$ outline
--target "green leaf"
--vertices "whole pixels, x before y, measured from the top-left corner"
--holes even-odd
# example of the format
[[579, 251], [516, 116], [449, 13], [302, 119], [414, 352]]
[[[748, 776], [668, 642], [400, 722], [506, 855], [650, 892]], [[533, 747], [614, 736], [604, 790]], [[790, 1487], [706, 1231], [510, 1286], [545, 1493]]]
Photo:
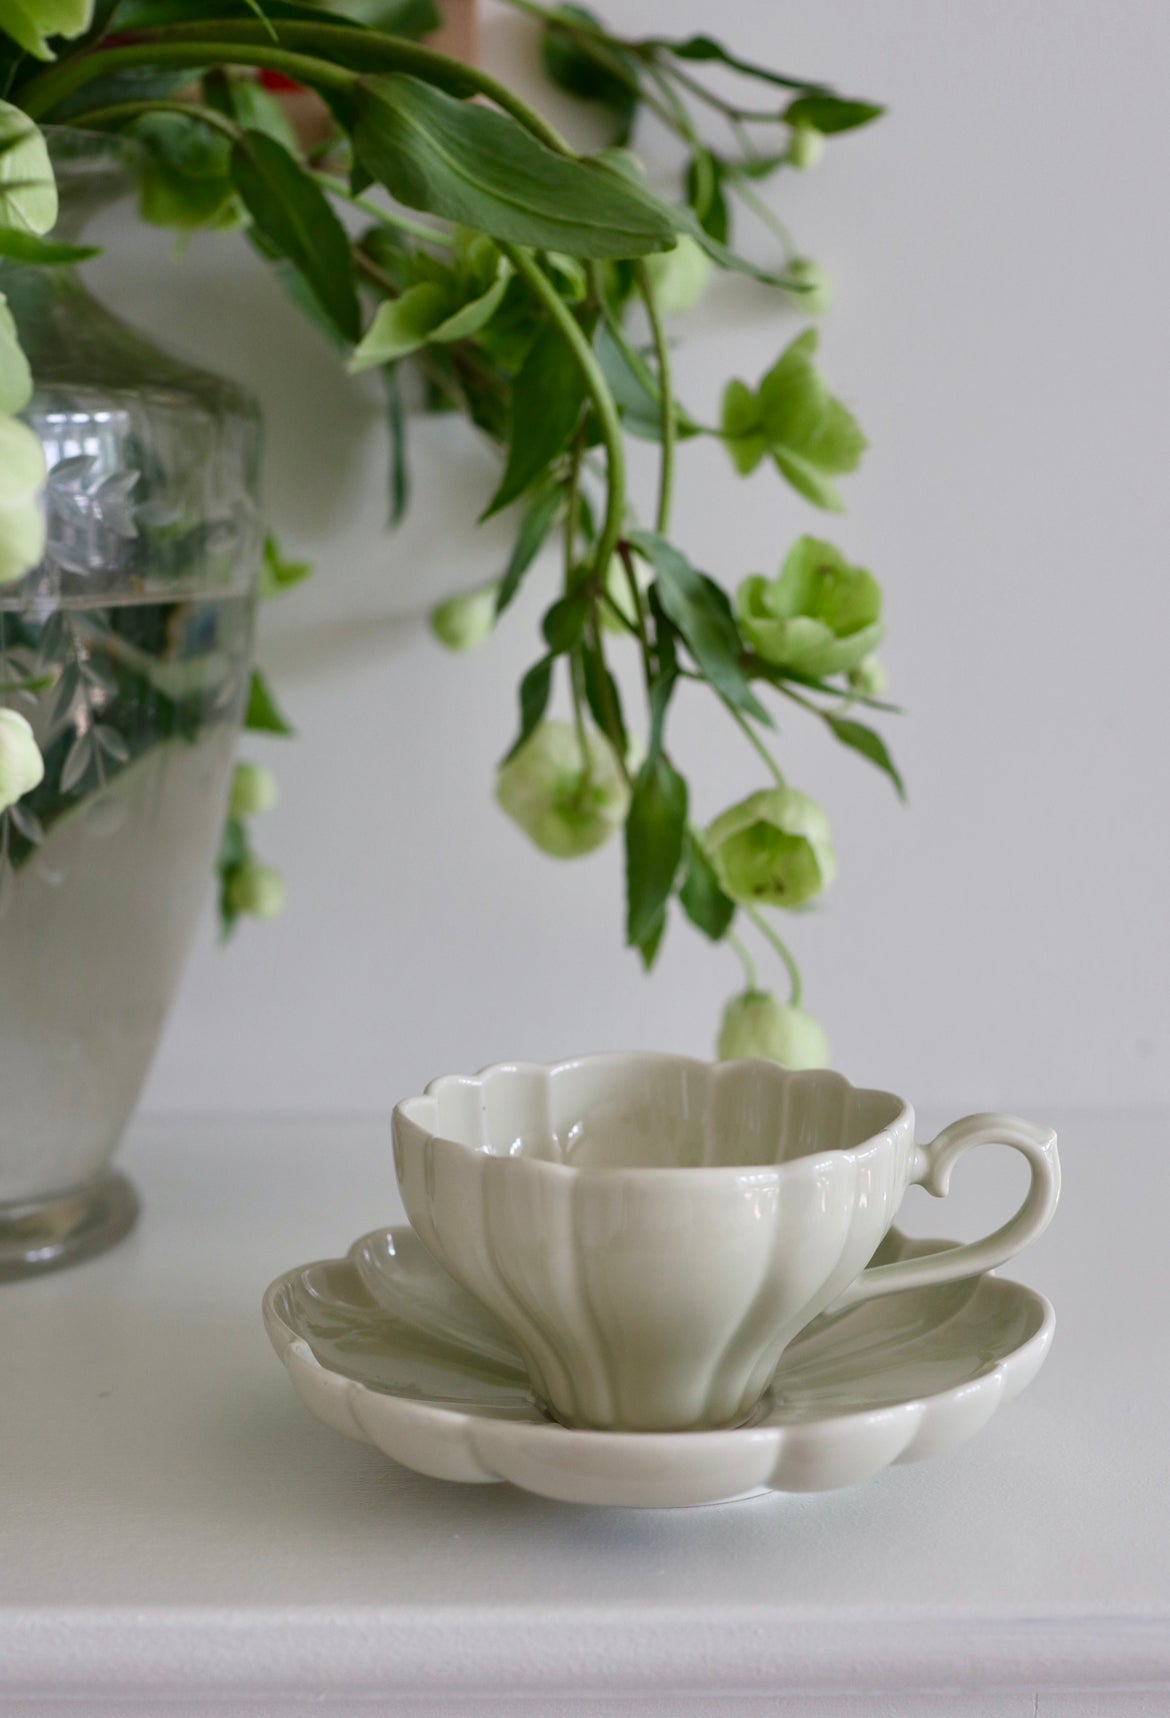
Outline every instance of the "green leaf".
[[479, 105], [466, 104], [412, 77], [396, 74], [359, 80], [355, 89], [355, 147], [366, 167], [403, 204], [474, 228], [500, 240], [592, 258], [635, 256], [670, 248], [676, 236], [671, 212], [647, 191], [604, 163], [556, 155], [510, 117]]
[[883, 739], [877, 732], [856, 721], [822, 712], [823, 718], [835, 737], [844, 745], [857, 752], [884, 772], [891, 780], [900, 799], [905, 801], [906, 795], [904, 783]]
[[35, 266], [69, 266], [82, 263], [101, 254], [101, 247], [55, 243], [28, 232], [19, 231], [13, 228], [0, 228], [0, 257]]
[[679, 890], [679, 899], [687, 916], [695, 926], [713, 941], [721, 941], [735, 917], [736, 905], [722, 890], [715, 871], [700, 842], [689, 836], [687, 844], [687, 867], [682, 885]]
[[144, 151], [139, 176], [139, 213], [151, 225], [184, 230], [227, 227], [238, 222], [239, 210], [230, 174], [230, 144], [226, 138], [195, 120], [171, 113], [156, 113], [138, 119], [131, 131]]
[[45, 141], [36, 125], [21, 110], [0, 100], [0, 228], [38, 235], [48, 232], [56, 222], [58, 210], [57, 190]]
[[501, 482], [481, 517], [486, 519], [522, 495], [562, 452], [577, 427], [587, 390], [585, 378], [575, 355], [554, 323], [548, 322], [534, 343], [512, 385], [509, 455]]
[[252, 77], [245, 76], [232, 79], [227, 83], [231, 114], [240, 126], [269, 136], [291, 154], [297, 156], [301, 152], [295, 131], [282, 104], [275, 95]]
[[392, 528], [401, 521], [408, 505], [410, 488], [407, 452], [408, 446], [406, 417], [397, 365], [387, 365], [384, 370], [386, 397], [386, 417], [390, 446], [389, 492], [390, 496], [389, 524]]
[[278, 252], [288, 258], [304, 276], [325, 313], [346, 339], [356, 341], [360, 335], [360, 315], [349, 239], [323, 191], [290, 154], [270, 136], [258, 131], [247, 131], [232, 145], [230, 177], [261, 234]]
[[661, 751], [648, 757], [635, 780], [626, 827], [627, 943], [640, 949], [647, 968], [652, 963], [662, 932], [666, 908], [682, 859], [687, 823], [688, 793], [685, 780], [677, 773]]
[[28, 361], [21, 347], [15, 323], [4, 296], [0, 292], [0, 414], [14, 416], [24, 409], [32, 395], [33, 383]]
[[259, 594], [262, 601], [283, 594], [308, 578], [313, 572], [313, 565], [306, 561], [290, 561], [283, 556], [276, 538], [270, 532], [264, 539], [262, 562], [259, 583]]
[[244, 725], [246, 729], [289, 737], [296, 732], [282, 713], [265, 678], [259, 669], [252, 669]]
[[590, 610], [590, 602], [587, 593], [580, 592], [555, 601], [544, 615], [542, 622], [542, 633], [552, 655], [566, 654], [574, 649], [583, 637]]
[[624, 757], [628, 751], [628, 737], [623, 714], [619, 689], [605, 662], [600, 646], [590, 638], [585, 642], [581, 655], [586, 699], [593, 717], [599, 728]]
[[[310, 5], [291, 4], [288, 9], [295, 13], [321, 15], [364, 26], [379, 33], [405, 36], [415, 38], [433, 33], [442, 24], [442, 16], [433, 0], [314, 0]], [[272, 15], [272, 6], [265, 0], [266, 8]]]
[[43, 60], [55, 58], [48, 41], [55, 36], [74, 37], [83, 33], [88, 27], [93, 8], [93, 0], [0, 0], [0, 28], [11, 37], [27, 52]]
[[[543, 67], [551, 82], [573, 96], [599, 104], [613, 114], [621, 139], [627, 136], [638, 105], [639, 62], [605, 37], [604, 23], [584, 7], [566, 3], [547, 16], [541, 54]], [[593, 42], [586, 35], [563, 28], [563, 22], [588, 25], [601, 38]]]
[[744, 76], [765, 82], [780, 88], [820, 92], [824, 87], [808, 80], [793, 78], [776, 72], [755, 62], [746, 61], [732, 54], [718, 40], [706, 35], [696, 35], [684, 40], [649, 39], [635, 45], [641, 48], [652, 48], [667, 52], [677, 58], [693, 62], [719, 62]]
[[524, 576], [534, 561], [564, 506], [564, 496], [560, 486], [554, 485], [537, 494], [522, 519], [509, 562], [499, 585], [496, 602], [497, 616], [503, 613], [517, 594]]
[[[311, 4], [300, 4], [295, 0], [262, 0], [263, 12], [270, 21], [334, 26], [335, 38], [319, 44], [320, 57], [332, 59], [341, 49], [339, 25], [354, 24], [380, 32], [415, 38], [431, 33], [442, 22], [432, 0], [317, 0]], [[119, 0], [110, 27], [128, 33], [160, 28], [173, 24], [250, 20], [256, 16], [251, 0]], [[365, 43], [350, 50], [362, 56], [355, 62], [368, 70], [386, 64], [385, 50], [373, 41], [364, 53]], [[285, 34], [282, 45], [292, 47], [295, 43]], [[267, 32], [257, 31], [256, 40], [267, 39]]]
[[382, 301], [370, 327], [356, 349], [348, 367], [351, 372], [359, 372], [405, 355], [430, 342], [447, 343], [473, 336], [490, 321], [506, 293], [510, 271], [503, 258], [496, 278], [487, 290], [460, 304], [451, 285], [425, 281], [409, 289], [398, 298]]
[[722, 245], [727, 245], [730, 235], [730, 213], [723, 187], [726, 166], [708, 149], [700, 147], [688, 165], [685, 182], [687, 200], [704, 232]]
[[887, 111], [883, 106], [868, 102], [844, 99], [826, 92], [819, 92], [801, 97], [789, 104], [783, 116], [790, 125], [806, 125], [824, 134], [836, 134], [859, 128], [881, 117]]
[[635, 532], [629, 539], [654, 569], [659, 600], [664, 611], [677, 628], [706, 678], [725, 701], [771, 726], [771, 718], [755, 696], [740, 664], [744, 646], [727, 596], [715, 582], [695, 569], [676, 547], [652, 532]]
[[520, 729], [518, 736], [502, 761], [502, 765], [511, 760], [531, 736], [543, 718], [550, 699], [554, 658], [546, 655], [528, 670], [521, 680], [519, 689]]
[[371, 325], [355, 350], [347, 367], [353, 374], [398, 358], [423, 346], [448, 314], [451, 296], [443, 287], [431, 282], [424, 282], [410, 288], [398, 298], [384, 300], [378, 307]]

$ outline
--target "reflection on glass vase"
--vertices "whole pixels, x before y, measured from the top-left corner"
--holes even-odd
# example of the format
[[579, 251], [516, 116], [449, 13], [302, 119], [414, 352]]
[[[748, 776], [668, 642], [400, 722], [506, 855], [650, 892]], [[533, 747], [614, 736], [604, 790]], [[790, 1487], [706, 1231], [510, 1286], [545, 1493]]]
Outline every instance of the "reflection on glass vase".
[[[45, 760], [45, 780], [0, 818], [0, 1279], [26, 1275], [101, 1251], [128, 1232], [138, 1209], [132, 1187], [109, 1163], [139, 1097], [207, 893], [229, 793], [233, 753], [247, 695], [259, 536], [257, 503], [258, 423], [253, 403], [235, 387], [172, 359], [128, 329], [88, 295], [71, 270], [0, 263], [0, 281], [32, 365], [36, 388], [24, 418], [39, 436], [47, 454], [47, 546], [42, 563], [18, 584], [0, 587], [0, 702], [29, 718]], [[50, 142], [63, 200], [57, 236], [75, 236], [89, 212], [128, 191], [125, 155], [106, 139], [61, 131]]]

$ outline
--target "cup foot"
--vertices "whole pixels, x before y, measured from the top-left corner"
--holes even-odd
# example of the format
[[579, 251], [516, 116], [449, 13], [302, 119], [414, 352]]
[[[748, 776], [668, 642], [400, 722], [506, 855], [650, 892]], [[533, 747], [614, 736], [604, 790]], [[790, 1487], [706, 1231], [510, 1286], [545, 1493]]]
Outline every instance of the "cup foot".
[[137, 1220], [140, 1202], [132, 1185], [122, 1173], [113, 1170], [78, 1191], [51, 1199], [0, 1206], [0, 1282], [19, 1280], [78, 1263], [111, 1248], [127, 1235]]

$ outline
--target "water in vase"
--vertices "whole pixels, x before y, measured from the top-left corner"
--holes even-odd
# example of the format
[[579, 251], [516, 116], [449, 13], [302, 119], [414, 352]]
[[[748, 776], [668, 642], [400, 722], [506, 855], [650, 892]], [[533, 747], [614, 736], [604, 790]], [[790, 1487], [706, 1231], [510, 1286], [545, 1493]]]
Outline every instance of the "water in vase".
[[0, 816], [0, 1208], [77, 1189], [102, 1174], [137, 1100], [209, 886], [226, 809], [235, 739], [247, 691], [252, 619], [252, 595], [246, 590], [166, 600], [131, 593], [97, 601], [67, 597], [0, 606], [0, 701], [29, 718], [46, 762], [43, 784]]

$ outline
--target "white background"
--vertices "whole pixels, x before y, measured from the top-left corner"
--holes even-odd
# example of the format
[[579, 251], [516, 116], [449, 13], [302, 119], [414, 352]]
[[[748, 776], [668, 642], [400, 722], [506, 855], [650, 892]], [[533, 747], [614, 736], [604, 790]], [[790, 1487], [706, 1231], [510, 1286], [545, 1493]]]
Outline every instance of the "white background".
[[[1170, 12], [1162, 0], [880, 0], [728, 0], [714, 21], [708, 0], [610, 0], [601, 10], [631, 33], [712, 29], [752, 56], [890, 103], [885, 122], [833, 146], [817, 172], [775, 181], [776, 207], [838, 281], [838, 303], [824, 323], [823, 366], [873, 441], [843, 521], [816, 514], [766, 470], [742, 483], [716, 446], [684, 451], [676, 537], [724, 582], [775, 568], [796, 533], [821, 530], [878, 574], [887, 592], [890, 691], [907, 709], [887, 730], [910, 787], [909, 810], [867, 766], [785, 717], [781, 754], [787, 773], [831, 811], [841, 874], [824, 912], [791, 923], [809, 994], [846, 1072], [952, 1108], [1151, 1103], [1170, 1099], [1167, 867], [1167, 379]], [[261, 653], [301, 734], [293, 745], [248, 748], [279, 768], [284, 798], [260, 833], [291, 887], [288, 915], [219, 951], [208, 915], [146, 1095], [152, 1109], [381, 1111], [432, 1074], [500, 1059], [642, 1045], [709, 1054], [722, 1001], [738, 982], [734, 960], [677, 924], [649, 981], [621, 945], [620, 850], [562, 866], [540, 857], [491, 805], [492, 768], [513, 732], [515, 679], [536, 654], [535, 625], [553, 574], [476, 658], [452, 658], [434, 647], [417, 612], [446, 588], [498, 572], [507, 530], [472, 534], [492, 466], [449, 424], [419, 426], [414, 517], [395, 537], [383, 534], [385, 453], [377, 388], [351, 381], [236, 241], [206, 236], [174, 262], [168, 240], [121, 223], [125, 241], [91, 273], [112, 306], [256, 390], [267, 410], [269, 511], [288, 548], [318, 561], [317, 582], [265, 614]], [[710, 419], [727, 374], [756, 379], [801, 325], [763, 292], [736, 283], [686, 335], [680, 386], [693, 412]], [[753, 754], [716, 706], [695, 696], [679, 708], [673, 742], [704, 818], [763, 782]], [[513, 76], [530, 53], [525, 27], [488, 11], [487, 62]]]

